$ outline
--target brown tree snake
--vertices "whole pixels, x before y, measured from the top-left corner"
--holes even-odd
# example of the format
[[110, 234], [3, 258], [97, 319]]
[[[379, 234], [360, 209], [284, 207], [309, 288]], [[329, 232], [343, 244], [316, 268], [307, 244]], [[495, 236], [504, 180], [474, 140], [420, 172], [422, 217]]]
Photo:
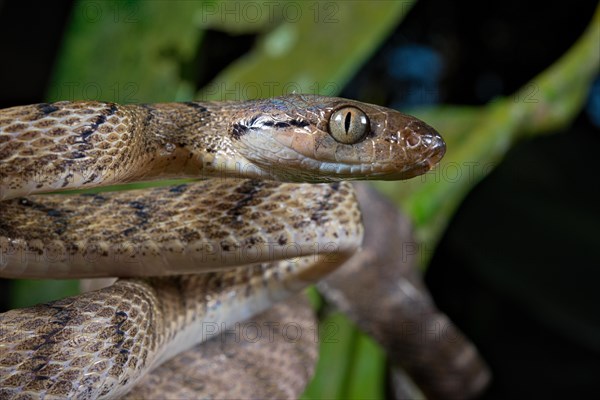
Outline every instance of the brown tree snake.
[[[111, 398], [123, 396], [150, 370], [204, 340], [201, 332], [207, 322], [236, 322], [256, 315], [327, 275], [359, 250], [363, 239], [363, 226], [353, 187], [347, 180], [401, 180], [420, 175], [436, 165], [445, 153], [445, 142], [434, 129], [413, 117], [386, 108], [345, 99], [305, 95], [290, 95], [271, 99], [235, 102], [197, 102], [130, 105], [96, 102], [63, 102], [22, 106], [0, 110], [0, 238], [0, 277], [57, 278], [122, 277], [114, 285], [94, 292], [0, 315], [0, 398]], [[166, 178], [196, 178], [193, 182], [147, 189], [70, 195], [44, 193]]]

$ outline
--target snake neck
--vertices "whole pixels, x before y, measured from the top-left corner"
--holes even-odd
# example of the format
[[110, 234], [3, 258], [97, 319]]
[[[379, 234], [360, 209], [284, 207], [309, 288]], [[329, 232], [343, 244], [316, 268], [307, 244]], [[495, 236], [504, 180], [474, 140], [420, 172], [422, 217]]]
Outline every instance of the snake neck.
[[162, 179], [176, 177], [201, 178], [255, 178], [270, 179], [270, 175], [243, 156], [233, 145], [231, 136], [235, 134], [235, 122], [239, 106], [231, 103], [208, 103], [188, 102], [186, 103], [169, 103], [146, 105], [133, 105], [127, 106], [142, 119], [141, 123], [136, 125], [137, 133], [144, 144], [143, 148], [147, 149], [141, 156], [146, 158], [146, 167], [142, 169], [144, 175], [132, 177], [132, 180]]
[[156, 180], [168, 178], [240, 177], [265, 177], [261, 171], [255, 168], [233, 148], [229, 134], [233, 117], [239, 108], [225, 103], [177, 103], [142, 105], [122, 105], [99, 102], [58, 102], [58, 103], [29, 105], [0, 110], [0, 200], [36, 193], [77, 188], [89, 188], [103, 185], [146, 180]]

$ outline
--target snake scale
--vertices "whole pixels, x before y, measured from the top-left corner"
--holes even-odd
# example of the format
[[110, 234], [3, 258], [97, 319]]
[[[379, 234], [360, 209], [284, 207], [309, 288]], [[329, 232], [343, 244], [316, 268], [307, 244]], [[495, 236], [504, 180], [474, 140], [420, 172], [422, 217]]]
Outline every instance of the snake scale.
[[[445, 143], [435, 130], [415, 118], [390, 109], [345, 99], [296, 94], [271, 99], [235, 102], [196, 102], [135, 105], [95, 102], [63, 102], [22, 106], [0, 110], [0, 200], [0, 277], [48, 278], [116, 276], [126, 278], [105, 289], [25, 309], [0, 314], [0, 398], [113, 398], [125, 395], [148, 370], [203, 340], [205, 322], [233, 323], [258, 313], [330, 273], [359, 249], [363, 234], [361, 216], [350, 180], [402, 180], [422, 174], [437, 164], [445, 152]], [[168, 187], [67, 196], [43, 193], [165, 178], [197, 178], [194, 182]]]

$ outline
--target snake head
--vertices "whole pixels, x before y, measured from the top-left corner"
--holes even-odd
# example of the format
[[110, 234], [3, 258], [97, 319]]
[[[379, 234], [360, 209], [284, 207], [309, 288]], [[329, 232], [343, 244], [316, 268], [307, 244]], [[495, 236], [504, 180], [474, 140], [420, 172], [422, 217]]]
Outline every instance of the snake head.
[[407, 179], [426, 172], [438, 163], [445, 153], [445, 142], [436, 130], [416, 118], [391, 109], [346, 99], [308, 95], [290, 95], [252, 102], [254, 113], [241, 115], [230, 128], [231, 137], [241, 155], [264, 175], [281, 180], [321, 182], [358, 179], [389, 180]]

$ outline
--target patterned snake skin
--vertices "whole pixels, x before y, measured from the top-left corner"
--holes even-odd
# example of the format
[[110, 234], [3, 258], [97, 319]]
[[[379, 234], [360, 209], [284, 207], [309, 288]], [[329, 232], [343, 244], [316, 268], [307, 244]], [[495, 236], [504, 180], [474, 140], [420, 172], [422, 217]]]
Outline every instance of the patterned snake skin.
[[[344, 99], [297, 95], [245, 102], [122, 105], [94, 102], [41, 104], [0, 110], [0, 200], [0, 265], [0, 277], [130, 277], [102, 290], [0, 315], [0, 398], [114, 398], [126, 394], [148, 371], [204, 340], [205, 323], [233, 323], [259, 313], [329, 273], [360, 248], [363, 230], [352, 186], [342, 179], [406, 179], [430, 170], [444, 155], [444, 142], [434, 130], [418, 120], [389, 109]], [[193, 183], [138, 191], [69, 196], [56, 195], [22, 196], [60, 190], [175, 177], [211, 179]]]

